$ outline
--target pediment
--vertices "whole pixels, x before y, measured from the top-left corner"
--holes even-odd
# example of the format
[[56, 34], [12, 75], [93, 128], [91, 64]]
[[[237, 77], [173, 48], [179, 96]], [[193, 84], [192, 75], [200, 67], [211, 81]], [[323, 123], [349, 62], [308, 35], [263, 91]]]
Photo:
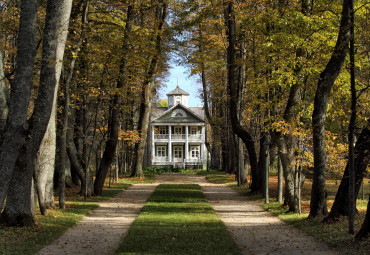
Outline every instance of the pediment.
[[187, 123], [191, 123], [204, 122], [204, 119], [203, 119], [195, 113], [186, 107], [181, 104], [177, 104], [163, 113], [152, 121], [156, 123], [165, 122]]

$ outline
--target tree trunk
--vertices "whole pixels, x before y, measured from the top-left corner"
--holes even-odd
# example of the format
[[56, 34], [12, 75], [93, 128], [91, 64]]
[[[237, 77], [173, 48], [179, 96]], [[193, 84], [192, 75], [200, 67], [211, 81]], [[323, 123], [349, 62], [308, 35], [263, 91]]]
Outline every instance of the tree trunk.
[[[46, 214], [45, 196], [43, 187], [47, 182], [41, 184], [39, 177], [35, 171], [35, 166], [37, 154], [45, 134], [48, 127], [55, 127], [49, 132], [53, 132], [54, 148], [55, 146], [55, 131], [56, 105], [57, 91], [59, 84], [66, 40], [68, 31], [69, 21], [72, 5], [72, 0], [49, 0], [47, 4], [45, 22], [40, 77], [40, 84], [34, 110], [31, 119], [31, 131], [30, 129], [31, 138], [27, 144], [26, 159], [28, 171], [34, 173], [34, 178], [38, 196], [41, 213], [44, 215]], [[55, 159], [55, 147], [54, 149], [53, 162]], [[50, 121], [55, 122], [49, 125]], [[54, 169], [51, 170], [53, 175]], [[54, 167], [54, 161], [52, 167]]]
[[[94, 194], [92, 188], [93, 187], [92, 182], [93, 181], [92, 177], [89, 172], [87, 177], [86, 179], [85, 172], [85, 163], [84, 163], [80, 154], [77, 150], [74, 140], [74, 136], [73, 138], [74, 133], [73, 129], [69, 129], [67, 130], [66, 141], [66, 145], [68, 157], [70, 161], [71, 165], [71, 172], [77, 174], [77, 175], [81, 182], [81, 186], [80, 195], [88, 194], [86, 196], [90, 196]], [[71, 110], [71, 114], [70, 114], [68, 122], [70, 123], [70, 127], [74, 125], [74, 110]], [[76, 184], [75, 180], [74, 183]]]
[[[68, 74], [64, 82], [64, 98], [63, 109], [61, 119], [61, 127], [60, 136], [58, 137], [59, 155], [57, 159], [56, 167], [56, 171], [58, 174], [58, 186], [59, 206], [60, 210], [65, 208], [65, 198], [66, 176], [66, 166], [68, 158], [67, 151], [67, 136], [68, 122], [68, 118], [70, 103], [70, 97], [69, 90], [75, 68], [76, 60], [83, 40], [85, 28], [87, 21], [87, 14], [90, 1], [88, 0], [84, 4], [82, 0], [81, 2], [84, 6], [82, 16], [81, 35], [72, 53], [72, 58], [68, 72]], [[77, 12], [73, 14], [77, 16]]]
[[0, 149], [0, 211], [3, 207], [4, 201], [7, 194], [9, 185], [20, 150], [25, 143], [27, 136], [27, 117], [28, 109], [31, 93], [32, 81], [34, 66], [34, 62], [36, 51], [36, 28], [38, 1], [34, 0], [22, 0], [21, 5], [20, 22], [18, 36], [16, 64], [15, 75], [9, 105], [9, 114], [6, 128], [3, 134]]
[[278, 186], [277, 199], [278, 203], [282, 203], [283, 201], [283, 170], [281, 166], [281, 162], [279, 154], [278, 156], [278, 160], [277, 164], [278, 172]]
[[155, 52], [152, 58], [148, 72], [144, 79], [139, 117], [138, 125], [138, 129], [140, 133], [140, 140], [136, 148], [137, 153], [136, 158], [136, 163], [133, 170], [131, 176], [143, 176], [143, 164], [145, 148], [147, 140], [147, 131], [149, 126], [152, 96], [155, 83], [155, 78], [157, 70], [158, 62], [162, 52], [161, 46], [162, 38], [162, 34], [167, 13], [167, 4], [161, 1], [156, 10], [157, 23], [158, 27], [155, 28], [158, 32], [154, 40], [155, 44]]
[[369, 201], [367, 206], [367, 210], [366, 214], [365, 219], [361, 228], [357, 234], [356, 233], [355, 240], [357, 240], [357, 241], [362, 239], [363, 238], [367, 237], [370, 232], [370, 195], [369, 197]]
[[325, 122], [329, 98], [331, 89], [336, 79], [340, 72], [346, 56], [348, 48], [348, 44], [350, 37], [350, 31], [351, 21], [350, 23], [351, 0], [343, 0], [343, 7], [340, 28], [336, 44], [331, 57], [324, 71], [320, 75], [314, 101], [314, 108], [312, 117], [313, 137], [314, 161], [314, 174], [311, 195], [310, 212], [309, 217], [323, 217], [327, 211], [325, 183], [326, 159], [325, 136]]
[[227, 87], [228, 94], [230, 98], [229, 106], [231, 117], [232, 127], [234, 132], [238, 137], [242, 139], [246, 146], [249, 156], [251, 167], [252, 179], [251, 188], [251, 192], [258, 192], [258, 182], [257, 178], [258, 166], [257, 158], [254, 141], [250, 133], [241, 127], [237, 113], [238, 91], [236, 80], [236, 35], [235, 18], [233, 2], [229, 1], [230, 2], [224, 3], [224, 16], [226, 28], [226, 33], [228, 42], [227, 53], [228, 86]]
[[[0, 40], [0, 143], [1, 145], [1, 137], [6, 125], [6, 122], [8, 114], [8, 90], [7, 85], [5, 79], [6, 78], [4, 72], [4, 53], [2, 49], [2, 44]], [[2, 38], [2, 31], [0, 27], [0, 39]]]
[[[105, 147], [103, 157], [100, 163], [99, 169], [97, 171], [96, 177], [94, 185], [94, 193], [97, 195], [101, 195], [103, 190], [104, 182], [108, 171], [113, 160], [116, 147], [118, 140], [118, 135], [120, 127], [119, 125], [120, 117], [121, 103], [122, 99], [118, 92], [112, 101], [111, 117], [108, 125], [109, 135], [108, 140]], [[129, 35], [131, 31], [132, 27], [131, 23], [133, 18], [132, 6], [128, 6], [127, 11], [127, 17], [125, 31], [123, 41], [123, 56], [121, 60], [120, 71], [119, 77], [117, 83], [117, 90], [124, 88], [126, 81], [127, 65], [127, 61], [129, 46]]]
[[[360, 190], [363, 178], [366, 174], [367, 167], [370, 162], [370, 126], [363, 128], [357, 140], [354, 150], [354, 159], [355, 181], [355, 191], [354, 196], [356, 199]], [[348, 195], [349, 187], [349, 163], [347, 163], [345, 170], [334, 201], [333, 205], [329, 214], [324, 221], [327, 222], [334, 221], [338, 220], [340, 216], [348, 216], [349, 212], [349, 199]]]

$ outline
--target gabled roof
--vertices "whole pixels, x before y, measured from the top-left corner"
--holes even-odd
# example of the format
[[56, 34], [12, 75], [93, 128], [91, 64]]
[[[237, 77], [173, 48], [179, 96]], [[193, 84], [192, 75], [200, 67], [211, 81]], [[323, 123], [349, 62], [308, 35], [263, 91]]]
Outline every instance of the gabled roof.
[[[193, 123], [194, 121], [199, 122], [204, 122], [204, 118], [193, 111], [187, 107], [181, 104], [178, 104], [174, 106], [165, 111], [161, 114], [152, 120], [152, 122], [156, 123], [161, 122], [168, 122], [173, 123], [173, 122], [177, 123], [180, 122], [189, 123]], [[178, 108], [180, 108], [190, 115], [191, 116], [181, 117], [175, 117], [177, 116], [172, 117], [170, 113], [171, 113]]]
[[178, 84], [177, 87], [173, 90], [165, 95], [168, 95], [166, 96], [173, 95], [185, 95], [189, 96], [189, 94], [185, 91], [180, 88]]

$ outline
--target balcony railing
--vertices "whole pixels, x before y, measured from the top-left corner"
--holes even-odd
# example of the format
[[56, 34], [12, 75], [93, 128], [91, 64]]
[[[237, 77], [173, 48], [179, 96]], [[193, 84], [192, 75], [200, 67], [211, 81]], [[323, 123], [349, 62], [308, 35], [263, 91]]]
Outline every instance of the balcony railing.
[[202, 139], [202, 135], [200, 134], [190, 134], [189, 136], [188, 134], [188, 139], [191, 140], [201, 140]]
[[159, 157], [157, 156], [153, 158], [152, 163], [154, 165], [170, 165], [176, 163], [182, 163], [188, 165], [196, 165], [205, 164], [206, 162], [206, 160], [201, 158], [189, 159], [177, 158], [173, 158], [171, 162], [170, 162], [168, 157]]
[[156, 139], [169, 139], [169, 135], [167, 134], [155, 134], [154, 137]]
[[171, 139], [176, 140], [185, 140], [186, 135], [184, 134], [172, 134], [171, 137]]
[[[171, 137], [172, 140], [185, 140], [186, 136], [185, 134], [172, 134]], [[154, 137], [154, 139], [161, 140], [167, 140], [169, 139], [169, 135], [167, 134], [155, 134]], [[202, 140], [202, 134], [189, 134], [188, 137], [188, 139], [193, 141], [194, 140]]]

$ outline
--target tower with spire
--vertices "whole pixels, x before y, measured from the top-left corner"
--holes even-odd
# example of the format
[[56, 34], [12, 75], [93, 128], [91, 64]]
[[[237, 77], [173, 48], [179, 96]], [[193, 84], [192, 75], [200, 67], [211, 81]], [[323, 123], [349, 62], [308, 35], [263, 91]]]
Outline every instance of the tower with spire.
[[182, 90], [179, 86], [179, 83], [177, 83], [177, 87], [173, 90], [171, 92], [167, 93], [168, 99], [168, 108], [170, 108], [174, 106], [174, 105], [181, 104], [187, 107], [188, 107], [188, 99], [189, 95], [186, 91]]

